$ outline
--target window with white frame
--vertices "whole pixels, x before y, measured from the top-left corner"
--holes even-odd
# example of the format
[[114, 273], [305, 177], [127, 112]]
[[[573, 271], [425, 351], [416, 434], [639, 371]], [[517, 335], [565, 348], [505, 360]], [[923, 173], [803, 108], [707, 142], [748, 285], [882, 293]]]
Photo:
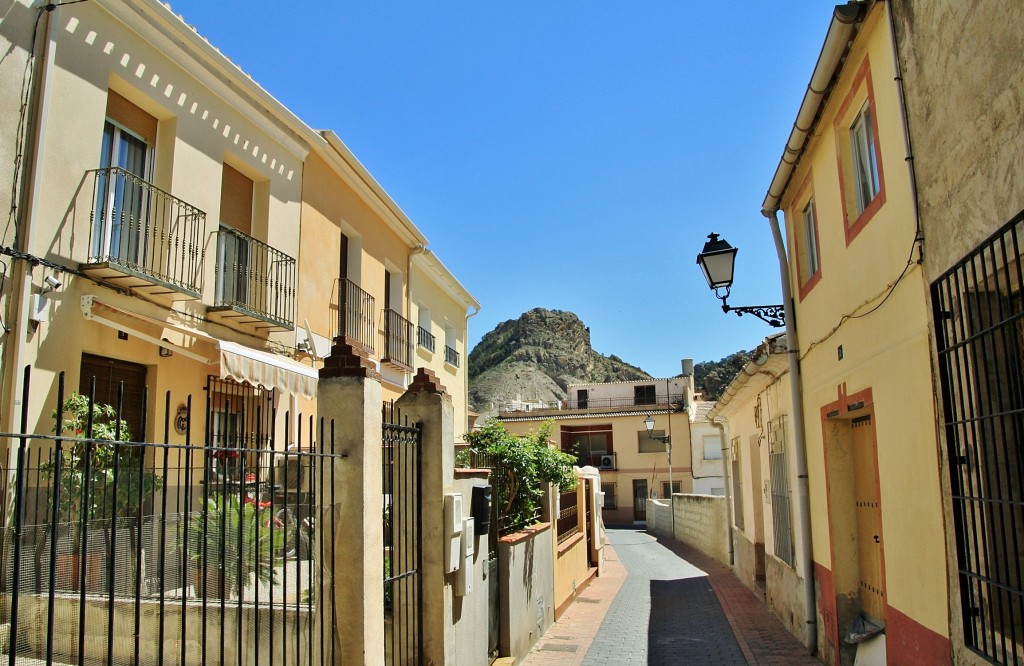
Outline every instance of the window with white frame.
[[807, 282], [820, 270], [820, 263], [814, 203], [813, 197], [808, 202], [801, 212], [802, 238], [801, 256], [802, 262], [800, 279], [802, 284]]
[[722, 456], [721, 443], [721, 438], [717, 435], [703, 435], [703, 446], [704, 452], [703, 456], [705, 460], [721, 460]]
[[850, 136], [858, 214], [862, 213], [879, 192], [879, 181], [877, 157], [871, 113], [869, 102], [865, 104], [850, 128]]
[[603, 508], [610, 509], [617, 508], [616, 495], [616, 483], [602, 483], [601, 490], [604, 494], [604, 501]]

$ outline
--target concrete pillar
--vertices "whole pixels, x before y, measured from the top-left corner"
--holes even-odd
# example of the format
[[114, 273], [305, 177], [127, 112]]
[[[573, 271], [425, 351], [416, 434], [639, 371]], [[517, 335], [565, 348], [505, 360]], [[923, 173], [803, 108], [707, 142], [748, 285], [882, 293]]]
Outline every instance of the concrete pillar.
[[[422, 559], [422, 601], [424, 610], [422, 632], [424, 664], [457, 664], [453, 611], [455, 574], [445, 574], [445, 550], [448, 540], [444, 524], [444, 494], [454, 492], [454, 410], [450, 397], [431, 371], [420, 368], [408, 390], [396, 403], [403, 417], [414, 423], [420, 423], [422, 443], [421, 453]], [[470, 498], [464, 496], [464, 514], [468, 517]]]
[[323, 562], [315, 590], [323, 590], [323, 597], [318, 599], [320, 633], [324, 638], [322, 648], [325, 662], [381, 665], [384, 660], [383, 532], [382, 517], [382, 393], [379, 374], [363, 349], [336, 340], [321, 372], [317, 395], [318, 422], [323, 425], [318, 450], [333, 455], [325, 460], [319, 473], [317, 499], [318, 507], [316, 527], [323, 542]]

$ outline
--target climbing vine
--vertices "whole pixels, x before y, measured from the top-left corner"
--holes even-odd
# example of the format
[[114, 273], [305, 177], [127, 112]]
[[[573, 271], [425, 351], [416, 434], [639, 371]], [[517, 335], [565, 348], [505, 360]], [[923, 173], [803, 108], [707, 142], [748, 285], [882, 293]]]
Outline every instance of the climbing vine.
[[560, 490], [569, 490], [575, 487], [575, 477], [573, 473], [576, 457], [552, 447], [548, 441], [554, 424], [546, 421], [538, 430], [527, 435], [512, 435], [497, 419], [488, 419], [480, 429], [466, 435], [468, 450], [459, 453], [461, 463], [472, 457], [492, 468], [494, 480], [494, 501], [497, 507], [501, 534], [521, 529], [538, 520], [546, 483], [558, 484]]

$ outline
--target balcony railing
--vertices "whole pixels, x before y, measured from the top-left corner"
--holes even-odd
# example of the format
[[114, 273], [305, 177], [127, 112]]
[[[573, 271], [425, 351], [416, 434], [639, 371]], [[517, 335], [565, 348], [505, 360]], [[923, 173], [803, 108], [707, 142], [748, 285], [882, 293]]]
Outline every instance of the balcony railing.
[[435, 336], [426, 329], [422, 327], [417, 327], [417, 345], [432, 353], [435, 351]]
[[445, 362], [455, 367], [459, 367], [459, 353], [454, 349], [446, 345], [445, 348]]
[[685, 406], [685, 398], [683, 394], [671, 394], [666, 401], [666, 396], [660, 394], [653, 403], [647, 396], [639, 397], [634, 396], [609, 398], [567, 398], [556, 401], [543, 401], [529, 402], [525, 401], [502, 403], [499, 408], [500, 413], [547, 410], [559, 411], [564, 410], [598, 411], [623, 410], [634, 408], [664, 407], [669, 406], [677, 408]]
[[338, 324], [336, 335], [357, 342], [371, 353], [375, 351], [376, 328], [374, 319], [375, 299], [351, 280], [343, 279], [339, 281], [337, 294]]
[[202, 235], [205, 224], [205, 213], [122, 168], [112, 167], [87, 171], [86, 178], [92, 177], [92, 204], [89, 260], [83, 269], [101, 279], [148, 293], [159, 293], [173, 297], [199, 298], [204, 253]]
[[413, 333], [414, 325], [397, 312], [387, 308], [384, 312], [384, 350], [380, 361], [405, 371], [411, 371], [413, 354]]
[[227, 227], [221, 227], [217, 234], [217, 253], [215, 306], [212, 310], [229, 310], [235, 314], [226, 317], [263, 328], [291, 330], [294, 326], [296, 286], [296, 264], [295, 259], [244, 233]]

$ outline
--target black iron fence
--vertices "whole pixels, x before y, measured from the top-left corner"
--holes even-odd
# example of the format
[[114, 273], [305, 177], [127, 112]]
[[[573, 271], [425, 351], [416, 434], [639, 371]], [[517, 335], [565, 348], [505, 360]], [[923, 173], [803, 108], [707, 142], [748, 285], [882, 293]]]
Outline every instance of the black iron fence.
[[92, 194], [90, 264], [108, 263], [174, 287], [195, 297], [200, 295], [199, 279], [203, 260], [202, 234], [205, 223], [205, 212], [175, 197], [125, 169], [112, 167], [93, 170], [86, 174], [92, 176]]
[[421, 476], [420, 459], [421, 439], [418, 425], [409, 423], [393, 405], [385, 405], [383, 412], [382, 473], [383, 491], [384, 572], [385, 664], [422, 664], [422, 611]]
[[936, 329], [945, 436], [948, 452], [959, 589], [966, 646], [997, 664], [1019, 664], [1024, 662], [1024, 561], [1020, 554], [1024, 536], [1024, 303], [1020, 286], [1024, 283], [1021, 260], [1024, 243], [1024, 213], [1020, 214], [932, 284], [933, 315]]
[[[0, 490], [4, 498], [0, 545], [0, 622], [9, 626], [9, 641], [4, 645], [12, 665], [22, 658], [72, 663], [281, 664], [336, 663], [319, 614], [322, 599], [334, 599], [333, 579], [321, 573], [323, 545], [317, 536], [318, 505], [334, 503], [318, 488], [331, 468], [331, 456], [303, 448], [304, 440], [276, 443], [271, 435], [268, 449], [256, 451], [241, 445], [191, 444], [192, 398], [184, 409], [185, 444], [170, 444], [172, 404], [170, 394], [165, 395], [161, 443], [133, 441], [117, 405], [106, 407], [78, 394], [65, 395], [63, 373], [59, 379], [53, 432], [27, 434], [24, 415], [21, 433], [0, 433], [7, 454], [0, 459]], [[313, 444], [313, 420], [306, 421], [305, 444]], [[29, 371], [21, 404], [29, 405]]]
[[294, 325], [297, 279], [295, 259], [276, 249], [244, 233], [229, 227], [221, 226], [217, 233], [217, 250], [215, 307], [227, 307], [234, 308], [272, 324], [290, 329]]

